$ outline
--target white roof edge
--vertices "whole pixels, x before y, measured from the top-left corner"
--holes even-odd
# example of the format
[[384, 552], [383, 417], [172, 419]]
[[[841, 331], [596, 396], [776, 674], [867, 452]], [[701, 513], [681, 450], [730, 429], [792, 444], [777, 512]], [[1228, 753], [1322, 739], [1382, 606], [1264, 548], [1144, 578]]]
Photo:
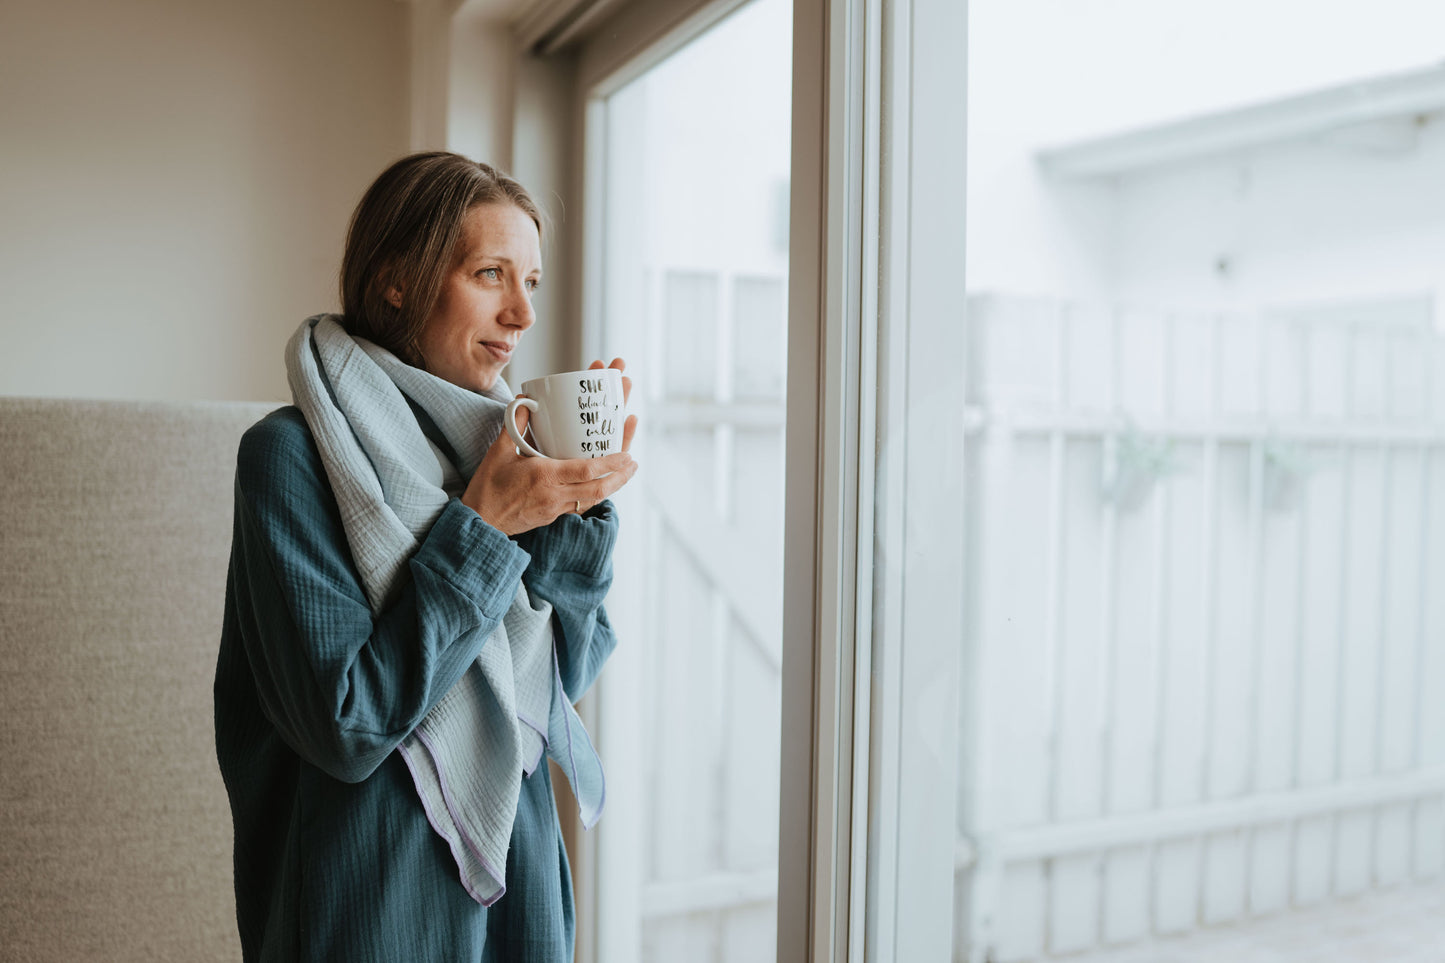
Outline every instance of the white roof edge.
[[1116, 134], [1085, 139], [1037, 151], [1036, 157], [1042, 168], [1051, 175], [1073, 179], [1115, 176], [1164, 165], [1307, 137], [1361, 123], [1421, 115], [1445, 110], [1445, 63], [1431, 67], [1352, 82], [1303, 94], [1148, 126]]

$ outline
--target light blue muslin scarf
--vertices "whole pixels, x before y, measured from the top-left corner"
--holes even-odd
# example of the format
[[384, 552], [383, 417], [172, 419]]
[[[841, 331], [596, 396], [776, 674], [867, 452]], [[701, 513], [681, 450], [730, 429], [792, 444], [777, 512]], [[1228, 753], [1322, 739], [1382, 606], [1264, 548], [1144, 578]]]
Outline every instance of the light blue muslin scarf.
[[[373, 614], [381, 612], [398, 592], [408, 562], [451, 497], [461, 492], [500, 430], [511, 392], [501, 378], [486, 395], [470, 391], [405, 363], [384, 348], [346, 333], [334, 315], [319, 315], [304, 321], [287, 346], [287, 373], [294, 400], [312, 432], [339, 507], [345, 534]], [[520, 579], [513, 602], [472, 666], [399, 746], [433, 829], [447, 841], [467, 891], [481, 905], [491, 905], [504, 894], [506, 857], [523, 774], [532, 775], [544, 752], [563, 768], [588, 829], [600, 818], [605, 792], [601, 763], [581, 721], [563, 690], [551, 626], [551, 603], [530, 598]], [[407, 399], [426, 411], [461, 463], [455, 465], [423, 432]]]

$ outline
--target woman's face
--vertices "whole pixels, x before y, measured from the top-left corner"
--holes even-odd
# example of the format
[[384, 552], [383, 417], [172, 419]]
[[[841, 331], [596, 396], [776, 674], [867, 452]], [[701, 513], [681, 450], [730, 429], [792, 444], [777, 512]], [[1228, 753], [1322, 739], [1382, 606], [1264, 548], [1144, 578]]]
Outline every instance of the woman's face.
[[419, 347], [425, 370], [450, 382], [477, 392], [492, 388], [522, 336], [535, 320], [530, 298], [542, 275], [538, 229], [526, 212], [507, 202], [477, 205], [465, 215], [461, 235], [435, 305], [421, 332]]

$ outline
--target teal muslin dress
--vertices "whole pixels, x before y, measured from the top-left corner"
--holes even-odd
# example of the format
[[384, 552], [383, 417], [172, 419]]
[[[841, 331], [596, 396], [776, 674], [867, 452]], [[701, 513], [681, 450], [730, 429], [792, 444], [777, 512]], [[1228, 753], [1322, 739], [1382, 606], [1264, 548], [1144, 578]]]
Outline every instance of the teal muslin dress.
[[[233, 544], [214, 694], [217, 754], [233, 812], [237, 922], [246, 961], [563, 963], [572, 959], [574, 920], [570, 880], [547, 765], [523, 780], [507, 858], [505, 894], [489, 908], [469, 897], [447, 844], [432, 830], [397, 746], [467, 669], [511, 604], [519, 577], [533, 595], [550, 600], [563, 688], [574, 702], [589, 688], [616, 642], [601, 603], [610, 584], [617, 519], [609, 501], [523, 535], [508, 537], [453, 498], [410, 560], [410, 577], [394, 603], [374, 619], [347, 547], [340, 514], [310, 432], [297, 408], [282, 408], [246, 431], [238, 453]], [[439, 433], [427, 431], [445, 452]]]

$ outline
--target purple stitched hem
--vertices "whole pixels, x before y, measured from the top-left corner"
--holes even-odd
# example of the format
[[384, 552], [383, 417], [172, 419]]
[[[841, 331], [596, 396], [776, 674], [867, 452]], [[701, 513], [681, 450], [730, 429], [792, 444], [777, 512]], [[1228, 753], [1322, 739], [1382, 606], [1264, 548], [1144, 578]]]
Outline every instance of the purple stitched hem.
[[[566, 716], [566, 708], [564, 704], [563, 713], [564, 728], [566, 732], [566, 748], [569, 767], [568, 779], [572, 786], [574, 793], [578, 792], [577, 768], [574, 751], [571, 727]], [[605, 776], [602, 783], [598, 804], [595, 812], [590, 820], [583, 818], [584, 830], [589, 830], [597, 824], [605, 807], [606, 793]], [[554, 675], [556, 687], [552, 697], [563, 699], [565, 704], [567, 697], [560, 674], [560, 666], [556, 652], [554, 635]], [[592, 747], [594, 756], [596, 747]], [[577, 797], [580, 805], [580, 793]], [[588, 740], [590, 747], [590, 734]], [[586, 736], [585, 726], [583, 731]]]
[[[458, 850], [458, 841], [447, 834], [433, 811], [428, 795], [418, 788], [418, 795], [427, 819], [433, 830], [447, 842], [458, 870], [459, 880], [471, 897], [482, 906], [490, 906], [505, 894], [505, 883], [501, 886], [501, 891], [488, 900], [481, 896], [475, 889], [463, 867], [464, 857]], [[417, 767], [404, 744], [397, 747], [404, 762], [411, 773], [415, 785], [420, 782]]]
[[525, 716], [518, 712], [517, 717], [519, 720], [538, 733], [545, 741], [547, 737], [547, 726], [541, 725], [536, 721]]
[[[427, 751], [436, 770], [440, 789], [458, 836], [492, 879], [497, 882], [500, 891], [488, 901], [477, 894], [463, 871], [463, 883], [474, 900], [484, 906], [490, 906], [506, 893], [505, 875], [497, 871], [468, 834], [458, 814], [459, 809], [449, 790], [447, 776], [439, 756], [431, 742], [419, 726], [414, 733]], [[448, 836], [440, 829], [428, 809], [428, 819], [445, 840]], [[463, 862], [456, 852], [455, 845], [451, 846], [460, 870]], [[419, 791], [426, 809], [426, 796]], [[414, 781], [416, 775], [413, 769]]]

